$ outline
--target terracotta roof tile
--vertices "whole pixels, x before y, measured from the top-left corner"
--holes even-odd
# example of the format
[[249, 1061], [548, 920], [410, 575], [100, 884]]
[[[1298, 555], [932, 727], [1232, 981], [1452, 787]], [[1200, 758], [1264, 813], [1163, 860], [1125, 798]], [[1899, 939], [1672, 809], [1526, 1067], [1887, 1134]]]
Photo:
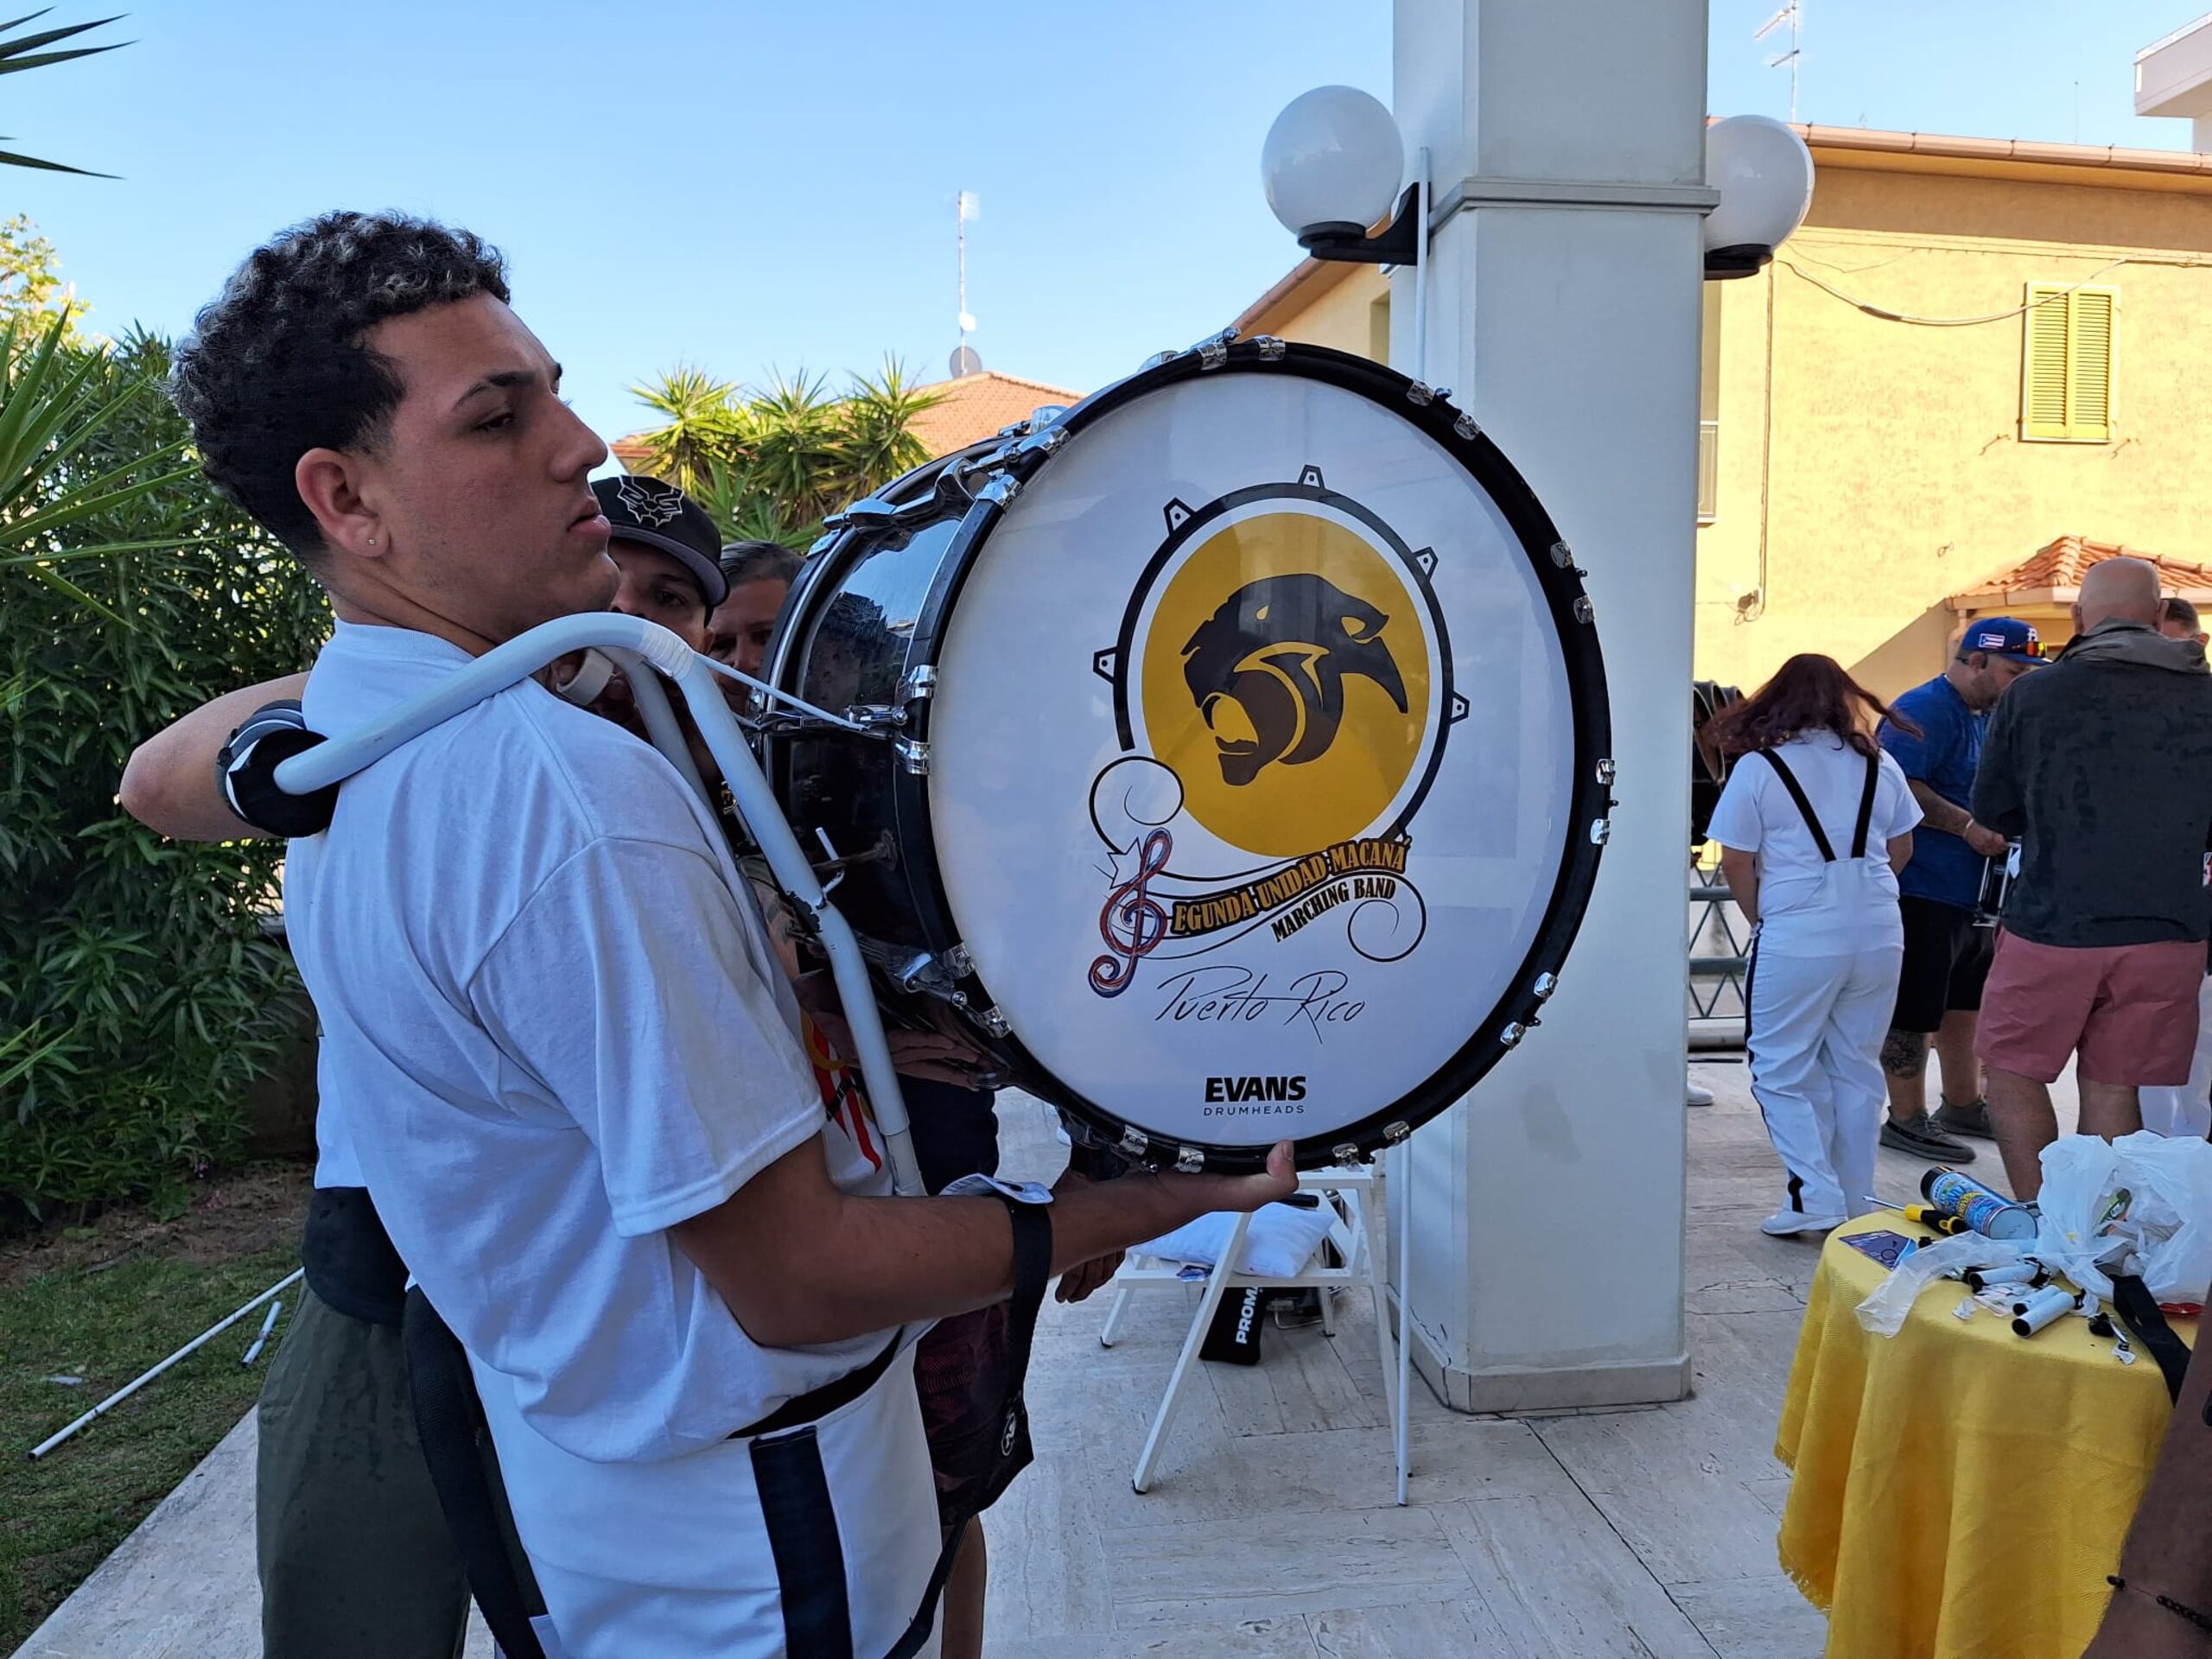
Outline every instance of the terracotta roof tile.
[[2145, 560], [2158, 570], [2163, 589], [2177, 594], [2212, 593], [2212, 567], [2152, 554], [2123, 544], [2069, 534], [2056, 538], [2006, 572], [1951, 598], [1955, 609], [1982, 608], [1974, 602], [2034, 592], [2077, 590], [2088, 569], [2101, 561], [2122, 555]]
[[1039, 406], [1074, 404], [1082, 393], [990, 371], [982, 371], [921, 388], [941, 395], [942, 401], [916, 417], [914, 429], [932, 458], [951, 453], [969, 444], [995, 435], [1002, 428], [1026, 418]]

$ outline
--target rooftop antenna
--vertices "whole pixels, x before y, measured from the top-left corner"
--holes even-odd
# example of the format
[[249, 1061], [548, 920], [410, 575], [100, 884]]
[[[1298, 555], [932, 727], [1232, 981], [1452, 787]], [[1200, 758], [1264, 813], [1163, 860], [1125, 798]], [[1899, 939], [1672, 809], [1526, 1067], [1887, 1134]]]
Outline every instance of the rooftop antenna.
[[973, 192], [961, 190], [957, 198], [957, 237], [958, 257], [958, 305], [957, 325], [961, 339], [950, 360], [950, 375], [956, 378], [978, 372], [983, 368], [981, 357], [968, 342], [968, 337], [976, 327], [976, 321], [968, 308], [966, 292], [965, 227], [968, 222], [980, 216], [980, 201]]
[[1754, 33], [1753, 41], [1761, 40], [1786, 22], [1790, 30], [1790, 48], [1770, 59], [1765, 66], [1770, 68], [1788, 65], [1790, 77], [1789, 120], [1793, 124], [1798, 121], [1799, 73], [1802, 59], [1802, 0], [1789, 0]]

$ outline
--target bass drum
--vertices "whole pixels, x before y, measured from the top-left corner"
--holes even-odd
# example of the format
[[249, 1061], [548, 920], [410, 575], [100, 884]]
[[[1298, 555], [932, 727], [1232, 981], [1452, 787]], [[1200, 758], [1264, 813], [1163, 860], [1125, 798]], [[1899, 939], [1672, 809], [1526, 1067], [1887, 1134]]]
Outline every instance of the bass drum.
[[788, 598], [767, 677], [865, 729], [771, 724], [768, 774], [801, 842], [844, 862], [836, 897], [892, 995], [938, 997], [957, 1007], [1014, 1079], [1154, 1166], [1251, 1169], [1284, 1137], [1306, 1168], [1373, 1152], [1450, 1105], [1534, 1027], [1584, 912], [1607, 827], [1612, 766], [1605, 682], [1582, 573], [1529, 488], [1465, 413], [1384, 366], [1314, 346], [1215, 340], [916, 473], [834, 519]]

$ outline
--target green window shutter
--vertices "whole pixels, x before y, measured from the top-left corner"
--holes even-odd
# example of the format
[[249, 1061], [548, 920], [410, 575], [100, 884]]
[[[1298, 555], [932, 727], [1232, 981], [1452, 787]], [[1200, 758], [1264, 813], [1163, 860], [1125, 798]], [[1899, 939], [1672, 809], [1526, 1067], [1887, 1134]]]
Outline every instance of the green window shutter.
[[2116, 288], [2031, 283], [2026, 289], [2020, 436], [2026, 440], [2086, 442], [2109, 442], [2113, 423], [2113, 363], [2117, 296]]
[[2065, 289], [2059, 285], [2031, 283], [2027, 287], [2021, 422], [2024, 439], [2062, 440], [2069, 437], [2068, 358], [2069, 309]]
[[2069, 435], [2079, 440], [2108, 442], [2111, 432], [2114, 296], [2109, 289], [2079, 289], [2071, 296], [2071, 340], [2069, 358]]

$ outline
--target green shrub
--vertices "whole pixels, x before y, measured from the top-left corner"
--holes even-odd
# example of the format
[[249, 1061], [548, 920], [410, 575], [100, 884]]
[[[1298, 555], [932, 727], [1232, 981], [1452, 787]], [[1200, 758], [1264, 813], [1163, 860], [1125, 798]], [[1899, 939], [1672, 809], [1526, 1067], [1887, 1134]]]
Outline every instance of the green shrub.
[[54, 366], [86, 367], [94, 403], [122, 399], [85, 443], [0, 513], [0, 537], [34, 511], [112, 475], [153, 486], [73, 520], [46, 543], [56, 553], [92, 545], [137, 549], [41, 566], [0, 567], [0, 1223], [131, 1197], [176, 1198], [187, 1180], [240, 1149], [243, 1092], [276, 1052], [280, 1000], [297, 985], [288, 959], [260, 927], [276, 899], [282, 843], [189, 846], [168, 842], [123, 816], [115, 802], [118, 777], [134, 744], [214, 694], [304, 667], [330, 626], [321, 594], [299, 565], [175, 458], [184, 429], [159, 385], [168, 356], [162, 342], [140, 337], [107, 353], [62, 344]]

